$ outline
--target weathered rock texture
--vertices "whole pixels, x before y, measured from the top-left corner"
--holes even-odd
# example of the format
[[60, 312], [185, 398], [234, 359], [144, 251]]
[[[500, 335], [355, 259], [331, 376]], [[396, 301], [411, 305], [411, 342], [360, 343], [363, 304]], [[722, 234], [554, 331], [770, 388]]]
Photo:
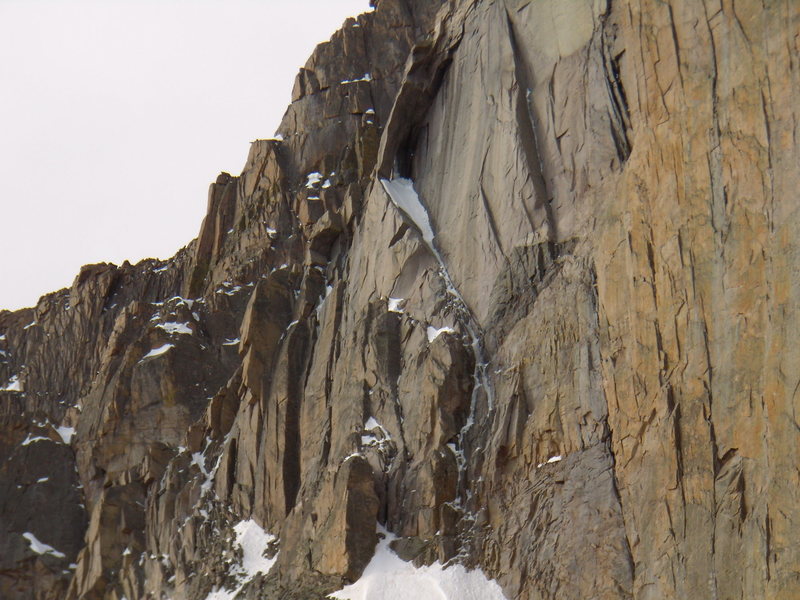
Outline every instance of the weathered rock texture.
[[[11, 599], [203, 599], [214, 587], [236, 587], [230, 569], [234, 523], [251, 518], [279, 538], [277, 564], [244, 584], [242, 598], [318, 598], [358, 577], [373, 553], [378, 522], [399, 536], [394, 550], [416, 563], [456, 560], [496, 578], [509, 599], [800, 598], [800, 399], [800, 244], [798, 114], [800, 110], [800, 4], [790, 0], [380, 0], [375, 11], [350, 20], [300, 70], [278, 140], [255, 141], [241, 176], [220, 175], [209, 191], [208, 213], [197, 239], [170, 261], [84, 267], [70, 289], [44, 296], [35, 308], [0, 315], [0, 475], [0, 597]], [[436, 232], [431, 245], [413, 219], [392, 201], [380, 179], [411, 178]], [[53, 550], [33, 547], [30, 534]]]

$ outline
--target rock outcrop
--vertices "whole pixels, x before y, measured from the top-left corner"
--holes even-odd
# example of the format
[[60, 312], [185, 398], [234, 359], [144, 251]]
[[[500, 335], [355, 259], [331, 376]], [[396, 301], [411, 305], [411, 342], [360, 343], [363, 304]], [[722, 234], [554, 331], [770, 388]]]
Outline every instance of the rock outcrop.
[[[71, 288], [43, 297], [35, 308], [0, 314], [0, 597], [12, 599], [202, 599], [223, 588], [241, 598], [319, 598], [359, 578], [375, 550], [378, 523], [397, 536], [391, 548], [414, 564], [460, 563], [498, 581], [508, 599], [795, 598], [800, 596], [800, 448], [797, 391], [800, 387], [800, 269], [797, 118], [800, 107], [800, 6], [793, 2], [640, 0], [379, 0], [375, 10], [348, 21], [301, 68], [277, 139], [255, 141], [241, 175], [221, 174], [209, 190], [208, 212], [197, 238], [170, 260], [83, 267]], [[274, 534], [263, 538], [270, 567], [253, 567], [242, 539], [244, 522]]]

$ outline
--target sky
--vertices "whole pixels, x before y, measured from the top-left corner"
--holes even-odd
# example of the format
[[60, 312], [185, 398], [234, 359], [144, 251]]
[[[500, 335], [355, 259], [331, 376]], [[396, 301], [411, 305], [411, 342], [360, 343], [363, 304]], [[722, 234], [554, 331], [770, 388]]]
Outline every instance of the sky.
[[83, 264], [169, 257], [197, 235], [206, 207], [208, 186], [221, 171], [240, 174], [252, 140], [272, 137], [290, 100], [294, 77], [317, 43], [327, 40], [346, 18], [370, 10], [368, 0], [0, 0], [0, 289], [0, 310], [34, 306], [41, 295], [69, 286]]

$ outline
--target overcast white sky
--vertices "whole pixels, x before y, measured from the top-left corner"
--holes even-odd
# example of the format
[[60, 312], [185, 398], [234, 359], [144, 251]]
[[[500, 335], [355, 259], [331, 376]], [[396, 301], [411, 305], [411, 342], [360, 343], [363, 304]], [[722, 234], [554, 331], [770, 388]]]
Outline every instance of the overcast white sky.
[[208, 185], [220, 171], [241, 172], [252, 139], [272, 137], [289, 102], [294, 77], [317, 43], [328, 39], [347, 17], [370, 9], [367, 0], [0, 0], [0, 291], [0, 309], [33, 306], [40, 295], [70, 285], [81, 265], [94, 262], [133, 262], [146, 257], [167, 258], [196, 236], [205, 211]]

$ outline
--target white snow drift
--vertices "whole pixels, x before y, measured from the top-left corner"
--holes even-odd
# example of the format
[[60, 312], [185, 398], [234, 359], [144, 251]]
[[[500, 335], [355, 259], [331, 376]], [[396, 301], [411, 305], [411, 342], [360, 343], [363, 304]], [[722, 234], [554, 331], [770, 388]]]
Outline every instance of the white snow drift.
[[234, 564], [229, 566], [228, 574], [236, 578], [237, 586], [234, 590], [218, 589], [213, 589], [206, 598], [206, 600], [233, 600], [248, 582], [259, 573], [267, 574], [277, 560], [277, 554], [272, 558], [266, 558], [263, 553], [276, 538], [262, 529], [253, 519], [238, 522], [233, 528], [236, 535], [235, 544], [241, 549], [242, 555], [241, 564]]
[[487, 578], [480, 570], [467, 571], [462, 565], [452, 565], [446, 568], [437, 562], [430, 566], [418, 568], [411, 563], [403, 561], [390, 549], [389, 544], [396, 537], [379, 528], [384, 537], [377, 545], [375, 554], [359, 580], [337, 592], [329, 596], [338, 600], [507, 600], [496, 582]]

